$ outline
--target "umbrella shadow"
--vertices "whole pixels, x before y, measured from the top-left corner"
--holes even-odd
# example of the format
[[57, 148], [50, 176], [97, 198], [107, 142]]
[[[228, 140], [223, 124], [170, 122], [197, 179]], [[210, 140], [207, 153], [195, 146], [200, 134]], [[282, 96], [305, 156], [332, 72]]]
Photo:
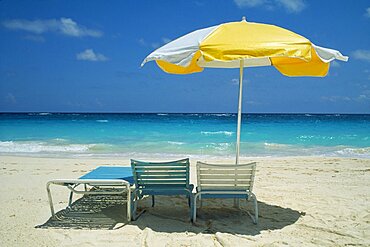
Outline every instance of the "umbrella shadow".
[[140, 216], [137, 220], [130, 223], [137, 226], [141, 229], [149, 228], [156, 232], [164, 232], [168, 233], [181, 232], [206, 233], [212, 234], [217, 232], [235, 234], [250, 235], [252, 236], [257, 235], [266, 230], [277, 230], [293, 224], [301, 217], [306, 214], [290, 208], [285, 208], [275, 205], [268, 204], [260, 201], [258, 202], [259, 210], [259, 221], [257, 225], [253, 224], [252, 220], [247, 212], [252, 212], [252, 202], [245, 205], [245, 201], [241, 203], [240, 209], [233, 208], [233, 199], [224, 200], [214, 199], [208, 199], [204, 200], [203, 207], [197, 210], [197, 222], [192, 224], [189, 219], [190, 215], [190, 210], [187, 206], [187, 199], [179, 197], [172, 197], [170, 201], [168, 198], [163, 197], [163, 201], [158, 197], [158, 202], [155, 207], [150, 207], [150, 199], [146, 204], [146, 212]]
[[178, 233], [184, 232], [203, 233], [216, 233], [216, 232], [257, 236], [261, 231], [281, 229], [296, 222], [304, 213], [293, 209], [272, 205], [262, 202], [258, 202], [259, 208], [259, 223], [255, 226], [247, 212], [251, 210], [251, 202], [247, 207], [243, 201], [240, 209], [233, 208], [233, 200], [225, 200], [209, 199], [205, 200], [202, 208], [198, 210], [197, 223], [190, 223], [190, 210], [187, 205], [187, 199], [183, 197], [177, 196], [173, 197], [161, 196], [156, 196], [156, 207], [150, 207], [151, 200], [148, 198], [139, 202], [139, 209], [146, 211], [135, 221], [127, 222], [126, 215], [126, 203], [123, 203], [122, 196], [108, 195], [86, 195], [72, 203], [70, 208], [61, 210], [56, 213], [56, 217], [48, 219], [44, 224], [36, 226], [36, 228], [97, 229], [101, 229], [112, 230], [120, 228], [127, 224], [134, 225], [143, 230], [148, 228], [155, 232]]

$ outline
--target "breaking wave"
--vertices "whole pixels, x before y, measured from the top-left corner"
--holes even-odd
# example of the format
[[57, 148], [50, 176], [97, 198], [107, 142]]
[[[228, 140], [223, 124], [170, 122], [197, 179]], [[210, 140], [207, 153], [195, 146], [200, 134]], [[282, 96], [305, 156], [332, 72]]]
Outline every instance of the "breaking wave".
[[96, 144], [57, 144], [45, 142], [31, 141], [30, 142], [26, 141], [22, 142], [14, 141], [2, 141], [0, 144], [0, 153], [60, 153], [58, 152], [67, 153], [84, 153], [88, 151], [96, 146]]
[[170, 141], [167, 141], [168, 144], [175, 145], [183, 145], [186, 143], [182, 142]]
[[206, 135], [222, 135], [231, 136], [235, 133], [234, 132], [230, 131], [213, 131], [215, 132], [209, 131], [201, 131], [201, 134]]
[[360, 148], [351, 148], [347, 147], [337, 151], [335, 151], [336, 154], [340, 156], [351, 157], [357, 157], [370, 158], [370, 147]]

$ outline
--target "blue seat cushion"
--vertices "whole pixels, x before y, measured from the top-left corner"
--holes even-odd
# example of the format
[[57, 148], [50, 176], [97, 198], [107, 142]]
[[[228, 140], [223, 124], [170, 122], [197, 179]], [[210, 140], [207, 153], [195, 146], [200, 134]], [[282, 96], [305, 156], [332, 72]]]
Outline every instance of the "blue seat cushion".
[[100, 166], [88, 173], [80, 177], [79, 179], [108, 179], [106, 180], [113, 179], [120, 179], [125, 180], [132, 184], [134, 183], [134, 180], [131, 167], [118, 167], [104, 166]]
[[188, 195], [188, 192], [184, 189], [188, 189], [191, 193], [194, 188], [194, 185], [190, 184], [189, 187], [172, 187], [172, 188], [167, 185], [168, 186], [149, 186], [138, 189], [140, 190], [142, 195]]

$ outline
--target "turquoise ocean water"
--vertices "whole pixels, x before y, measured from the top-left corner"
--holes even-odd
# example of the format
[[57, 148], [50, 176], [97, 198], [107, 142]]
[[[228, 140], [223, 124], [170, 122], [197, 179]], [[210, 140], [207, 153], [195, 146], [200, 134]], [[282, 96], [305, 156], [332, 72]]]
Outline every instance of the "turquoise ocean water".
[[[179, 157], [210, 158], [233, 158], [235, 154], [236, 126], [236, 114], [97, 114], [75, 113], [25, 113], [19, 114], [1, 113], [0, 118], [0, 155], [11, 155], [49, 156], [66, 157], [72, 156], [81, 157], [129, 157], [138, 158], [142, 157], [165, 158]], [[241, 151], [241, 156], [247, 157], [286, 156], [333, 156], [370, 158], [370, 115], [355, 115], [277, 114], [244, 114], [242, 122]]]

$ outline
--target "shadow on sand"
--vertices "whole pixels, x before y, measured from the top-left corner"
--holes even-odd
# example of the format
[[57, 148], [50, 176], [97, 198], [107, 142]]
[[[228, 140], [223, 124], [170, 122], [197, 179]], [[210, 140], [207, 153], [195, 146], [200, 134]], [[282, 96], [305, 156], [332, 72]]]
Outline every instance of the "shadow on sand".
[[112, 195], [108, 196], [104, 195], [86, 195], [72, 203], [70, 208], [63, 209], [57, 212], [56, 213], [54, 218], [49, 218], [44, 224], [36, 226], [36, 228], [58, 228], [81, 229], [114, 229], [120, 225], [127, 224], [126, 213], [126, 204], [123, 203], [122, 196], [116, 195]]
[[50, 219], [42, 225], [36, 226], [36, 228], [58, 228], [81, 229], [115, 229], [120, 228], [127, 224], [135, 225], [141, 229], [149, 228], [156, 232], [165, 232], [169, 233], [178, 232], [211, 233], [221, 232], [225, 233], [249, 235], [257, 235], [264, 230], [272, 230], [281, 229], [296, 222], [304, 213], [291, 209], [259, 202], [259, 224], [255, 226], [246, 211], [251, 209], [252, 204], [246, 205], [244, 200], [241, 204], [241, 210], [233, 208], [233, 200], [221, 200], [209, 199], [204, 201], [202, 208], [198, 210], [197, 222], [193, 224], [189, 220], [190, 211], [187, 205], [187, 200], [182, 197], [170, 197], [160, 196], [156, 197], [156, 205], [154, 208], [150, 207], [150, 199], [145, 199], [139, 202], [139, 207], [145, 208], [146, 212], [135, 221], [128, 223], [126, 219], [126, 205], [122, 201], [122, 197], [116, 196], [103, 196], [89, 195], [83, 197], [72, 204], [71, 208], [62, 210], [56, 213], [56, 217]]

